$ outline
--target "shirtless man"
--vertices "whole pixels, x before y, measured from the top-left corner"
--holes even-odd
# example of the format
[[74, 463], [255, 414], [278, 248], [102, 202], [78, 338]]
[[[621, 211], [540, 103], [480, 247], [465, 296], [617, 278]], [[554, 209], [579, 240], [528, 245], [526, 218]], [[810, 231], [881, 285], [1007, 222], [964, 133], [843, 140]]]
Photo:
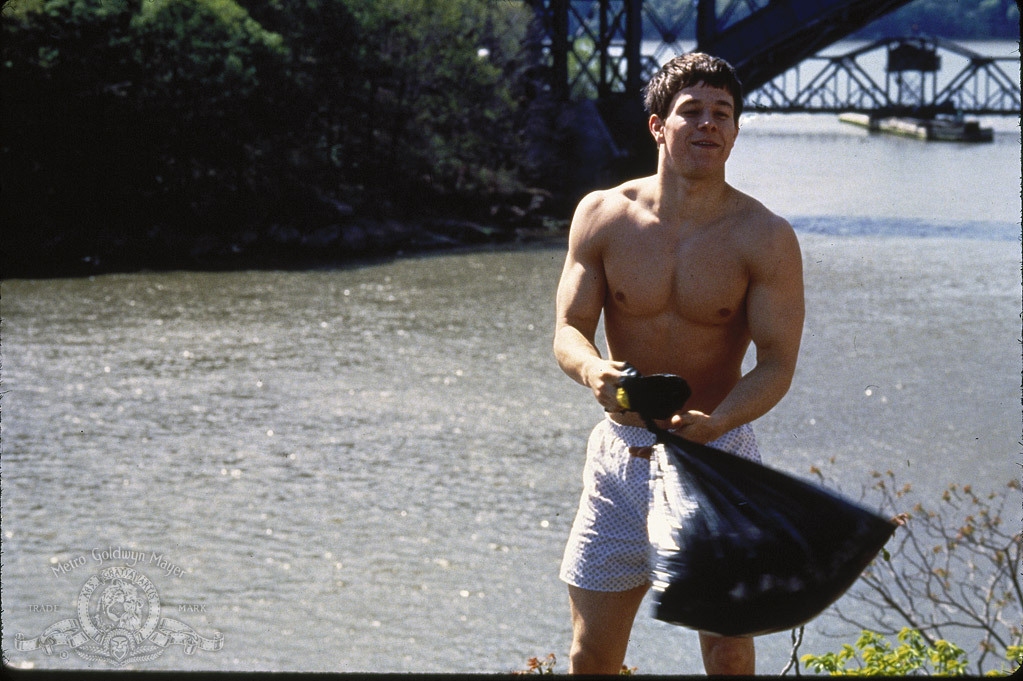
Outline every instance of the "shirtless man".
[[[646, 522], [651, 436], [636, 414], [621, 412], [615, 393], [627, 361], [643, 374], [668, 373], [685, 377], [693, 392], [685, 409], [663, 424], [685, 438], [759, 460], [750, 422], [769, 411], [787, 392], [796, 365], [804, 313], [801, 255], [792, 227], [760, 203], [725, 183], [725, 164], [737, 136], [743, 95], [733, 70], [725, 61], [699, 54], [686, 54], [669, 61], [647, 86], [645, 96], [650, 131], [658, 147], [657, 174], [584, 196], [571, 223], [568, 252], [557, 292], [554, 352], [561, 369], [590, 390], [608, 414], [590, 436], [584, 475], [584, 491], [562, 564], [561, 577], [569, 586], [573, 634], [569, 671], [576, 673], [617, 673], [623, 663], [635, 614], [649, 585], [650, 566]], [[699, 633], [705, 669], [710, 674], [754, 674], [754, 640]], [[609, 358], [605, 360], [595, 346], [595, 332], [603, 311]], [[742, 376], [742, 361], [751, 341], [757, 347], [755, 368]]]

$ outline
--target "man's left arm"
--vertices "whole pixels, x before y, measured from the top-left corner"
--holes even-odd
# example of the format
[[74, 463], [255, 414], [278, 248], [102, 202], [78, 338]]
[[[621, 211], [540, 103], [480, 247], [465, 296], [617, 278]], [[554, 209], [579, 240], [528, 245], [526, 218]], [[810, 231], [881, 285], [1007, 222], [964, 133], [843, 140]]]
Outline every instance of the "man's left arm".
[[801, 254], [795, 233], [785, 220], [774, 217], [766, 238], [757, 246], [750, 265], [750, 281], [747, 294], [747, 320], [752, 340], [756, 348], [756, 363], [753, 369], [742, 377], [732, 390], [710, 415], [694, 411], [673, 417], [672, 425], [682, 437], [701, 443], [709, 442], [742, 425], [758, 418], [775, 406], [788, 390], [794, 373], [801, 340], [805, 312]]

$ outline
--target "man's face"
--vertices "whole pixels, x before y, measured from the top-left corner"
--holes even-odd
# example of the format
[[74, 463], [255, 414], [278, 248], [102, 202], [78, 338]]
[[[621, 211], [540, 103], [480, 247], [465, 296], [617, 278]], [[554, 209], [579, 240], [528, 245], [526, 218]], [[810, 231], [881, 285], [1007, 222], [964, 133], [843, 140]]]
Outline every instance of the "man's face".
[[682, 89], [673, 98], [666, 117], [662, 120], [656, 115], [651, 117], [650, 129], [658, 145], [664, 145], [664, 149], [675, 168], [684, 175], [704, 175], [710, 172], [722, 171], [739, 131], [734, 116], [734, 99], [727, 90], [699, 83]]

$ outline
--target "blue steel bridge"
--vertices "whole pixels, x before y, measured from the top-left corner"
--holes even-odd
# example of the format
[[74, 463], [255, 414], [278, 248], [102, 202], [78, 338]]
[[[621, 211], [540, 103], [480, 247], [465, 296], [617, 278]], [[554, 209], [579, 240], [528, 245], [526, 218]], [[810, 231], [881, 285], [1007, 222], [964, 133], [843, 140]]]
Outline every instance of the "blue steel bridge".
[[[645, 133], [645, 118], [641, 103], [641, 89], [664, 60], [692, 49], [723, 57], [734, 65], [745, 88], [747, 110], [778, 112], [815, 112], [912, 113], [924, 117], [941, 112], [998, 115], [1020, 115], [1019, 57], [986, 56], [950, 41], [920, 36], [880, 40], [840, 54], [821, 54], [826, 48], [911, 0], [680, 0], [657, 3], [661, 10], [642, 0], [529, 0], [539, 17], [548, 54], [552, 86], [563, 98], [592, 100], [620, 148], [632, 147], [625, 130], [638, 129]], [[660, 40], [649, 40], [653, 32]]]

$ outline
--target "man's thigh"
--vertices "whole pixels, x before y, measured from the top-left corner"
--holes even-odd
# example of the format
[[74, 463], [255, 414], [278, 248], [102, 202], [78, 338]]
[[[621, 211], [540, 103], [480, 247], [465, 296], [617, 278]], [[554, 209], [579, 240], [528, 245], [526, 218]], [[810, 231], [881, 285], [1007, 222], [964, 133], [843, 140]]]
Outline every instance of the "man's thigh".
[[[633, 622], [641, 602], [650, 585], [648, 583], [632, 589], [616, 592], [588, 590], [569, 585], [569, 591], [573, 629], [572, 664], [582, 661], [597, 664], [611, 673], [617, 673], [623, 663]], [[593, 669], [580, 670], [574, 671], [598, 671]]]

